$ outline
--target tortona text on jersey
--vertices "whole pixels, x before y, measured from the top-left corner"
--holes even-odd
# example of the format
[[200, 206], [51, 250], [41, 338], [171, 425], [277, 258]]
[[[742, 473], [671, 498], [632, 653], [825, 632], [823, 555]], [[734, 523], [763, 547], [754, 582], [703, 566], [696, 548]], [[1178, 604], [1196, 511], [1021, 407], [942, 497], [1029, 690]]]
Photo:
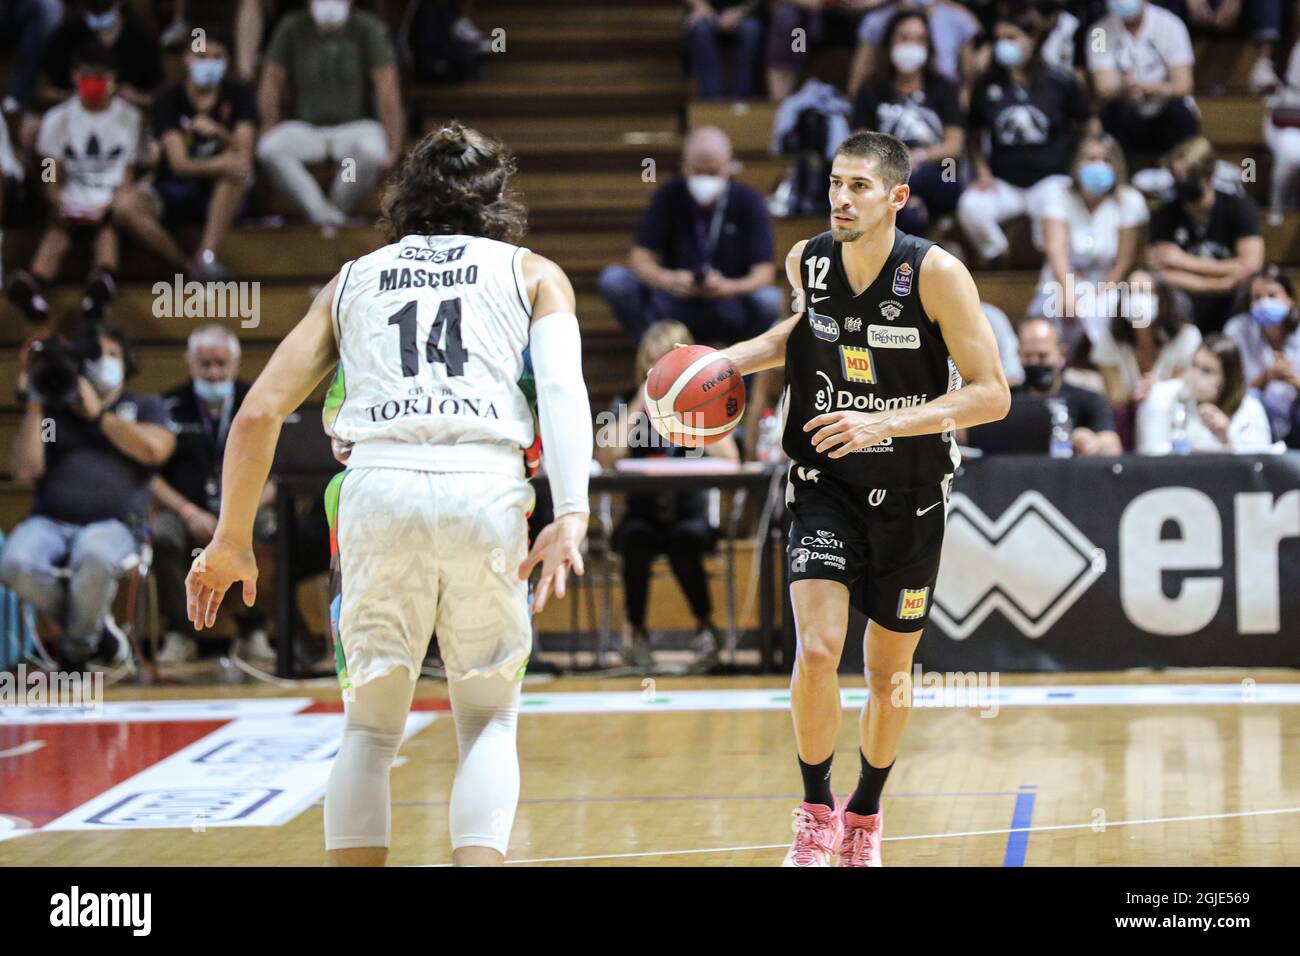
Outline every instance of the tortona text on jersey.
[[401, 417], [416, 415], [465, 415], [483, 418], [495, 419], [500, 417], [493, 403], [477, 398], [427, 395], [389, 401], [366, 407], [371, 421], [389, 421]]

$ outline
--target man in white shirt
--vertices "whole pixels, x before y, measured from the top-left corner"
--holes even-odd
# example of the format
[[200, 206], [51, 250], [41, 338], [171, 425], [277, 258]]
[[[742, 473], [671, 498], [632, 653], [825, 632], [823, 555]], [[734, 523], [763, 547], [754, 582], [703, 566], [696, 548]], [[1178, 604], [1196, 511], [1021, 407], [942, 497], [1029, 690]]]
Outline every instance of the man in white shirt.
[[92, 266], [88, 275], [82, 306], [86, 319], [97, 322], [115, 293], [119, 254], [118, 229], [138, 235], [147, 228], [162, 228], [143, 201], [143, 194], [132, 185], [135, 167], [147, 165], [151, 153], [141, 110], [116, 94], [116, 77], [107, 51], [96, 43], [88, 43], [79, 53], [73, 75], [77, 93], [44, 114], [36, 142], [50, 216], [28, 270], [16, 270], [8, 289], [10, 297], [32, 322], [48, 318], [46, 293], [77, 233], [90, 232], [92, 241]]
[[1119, 141], [1126, 153], [1136, 150], [1164, 150], [1197, 134], [1200, 123], [1199, 113], [1192, 97], [1194, 56], [1188, 29], [1176, 15], [1145, 0], [1108, 0], [1108, 14], [1089, 27], [1085, 43], [1088, 69], [1097, 98], [1103, 103], [1100, 115], [1103, 126]]

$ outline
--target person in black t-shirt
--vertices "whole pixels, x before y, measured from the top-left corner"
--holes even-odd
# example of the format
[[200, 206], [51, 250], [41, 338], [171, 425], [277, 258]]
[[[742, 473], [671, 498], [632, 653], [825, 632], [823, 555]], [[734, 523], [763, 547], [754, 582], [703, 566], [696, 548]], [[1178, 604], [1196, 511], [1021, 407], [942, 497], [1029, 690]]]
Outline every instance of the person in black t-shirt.
[[964, 123], [957, 87], [935, 71], [933, 46], [926, 16], [918, 10], [904, 10], [894, 15], [886, 27], [883, 46], [889, 55], [878, 58], [874, 75], [861, 85], [855, 102], [852, 123], [854, 129], [868, 129], [893, 135], [905, 143], [912, 156], [911, 197], [898, 217], [898, 227], [912, 234], [922, 234], [934, 217], [953, 212], [962, 188], [956, 176], [957, 160], [964, 147]]
[[[1032, 31], [1040, 26], [1039, 20], [1022, 16], [996, 23], [992, 64], [978, 79], [971, 94], [967, 133], [975, 179], [961, 195], [956, 211], [961, 226], [982, 257], [994, 260], [1007, 251], [1009, 244], [1000, 223], [1041, 208], [1048, 192], [1067, 184], [1079, 128], [1093, 115], [1086, 91], [1073, 76], [1042, 62], [1040, 37]], [[987, 157], [979, 147], [986, 134], [990, 143]]]
[[[706, 495], [701, 492], [667, 492], [627, 495], [625, 514], [613, 534], [613, 547], [621, 554], [626, 618], [631, 634], [630, 656], [636, 667], [649, 668], [654, 664], [645, 622], [652, 561], [657, 554], [667, 554], [674, 576], [691, 606], [697, 625], [694, 647], [699, 666], [707, 666], [717, 660], [718, 645], [711, 618], [712, 606], [702, 558], [713, 548], [717, 532], [710, 522]], [[617, 433], [597, 443], [596, 458], [603, 467], [610, 468], [621, 458], [684, 457], [688, 450], [662, 440], [645, 419], [643, 392], [639, 387], [612, 408]], [[643, 381], [656, 361], [679, 344], [694, 344], [688, 329], [678, 321], [661, 321], [650, 327], [639, 344], [636, 361], [638, 381]], [[731, 435], [702, 449], [704, 454], [739, 461], [739, 450]], [[635, 440], [644, 435], [652, 444]]]
[[[104, 323], [82, 343], [85, 352], [98, 348], [99, 357], [84, 363], [73, 396], [40, 395], [46, 376], [29, 380], [34, 345], [25, 350], [19, 388], [25, 395], [25, 411], [11, 452], [15, 479], [36, 484], [31, 515], [15, 528], [0, 557], [0, 579], [23, 599], [61, 624], [59, 653], [68, 666], [82, 667], [114, 632], [106, 624], [124, 562], [136, 550], [136, 532], [147, 517], [152, 476], [173, 451], [175, 441], [164, 406], [158, 396], [128, 393], [123, 386], [133, 367], [125, 334]], [[124, 657], [127, 649], [120, 644], [113, 652]], [[61, 568], [70, 572], [66, 578], [57, 575]]]
[[1100, 393], [1074, 386], [1061, 380], [1066, 361], [1066, 352], [1057, 327], [1048, 319], [1029, 319], [1022, 323], [1019, 332], [1020, 356], [1025, 372], [1025, 383], [1012, 389], [1012, 402], [1031, 399], [1059, 398], [1064, 401], [1070, 420], [1070, 437], [1074, 452], [1077, 456], [1116, 455], [1121, 453], [1122, 447], [1116, 430], [1113, 412], [1106, 397]]
[[1227, 189], [1215, 182], [1216, 155], [1210, 141], [1200, 136], [1178, 146], [1169, 158], [1168, 165], [1175, 178], [1174, 194], [1152, 214], [1146, 260], [1170, 285], [1187, 293], [1192, 299], [1195, 321], [1203, 333], [1218, 332], [1230, 316], [1236, 291], [1264, 266], [1264, 242], [1255, 205], [1239, 188]]
[[73, 72], [79, 52], [87, 42], [95, 42], [106, 49], [117, 80], [117, 94], [137, 107], [148, 108], [163, 77], [159, 42], [134, 17], [119, 0], [83, 0], [80, 11], [70, 14], [50, 37], [43, 64], [44, 78], [40, 99], [47, 106], [67, 99], [74, 93]]
[[156, 135], [161, 140], [163, 155], [155, 188], [162, 202], [165, 222], [171, 226], [201, 222], [205, 227], [192, 272], [200, 279], [220, 279], [229, 274], [216, 257], [237, 216], [251, 182], [252, 159], [258, 119], [254, 94], [250, 86], [229, 77], [230, 49], [223, 32], [208, 28], [203, 50], [189, 49], [185, 56], [186, 78], [160, 94], [154, 113]]
[[626, 265], [611, 265], [601, 272], [597, 286], [629, 339], [638, 343], [653, 321], [671, 318], [683, 322], [697, 339], [704, 342], [733, 341], [763, 332], [775, 321], [785, 299], [774, 283], [773, 230], [764, 199], [754, 188], [733, 178], [736, 168], [729, 138], [718, 127], [700, 127], [691, 132], [683, 148], [682, 176], [674, 176], [657, 188], [639, 225]]

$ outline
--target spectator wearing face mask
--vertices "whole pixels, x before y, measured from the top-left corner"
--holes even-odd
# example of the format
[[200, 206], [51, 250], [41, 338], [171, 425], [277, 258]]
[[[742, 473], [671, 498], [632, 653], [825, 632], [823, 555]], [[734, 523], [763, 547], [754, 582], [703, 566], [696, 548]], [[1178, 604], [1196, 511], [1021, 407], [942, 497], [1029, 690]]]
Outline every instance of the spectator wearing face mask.
[[[1047, 195], [1068, 185], [1077, 132], [1092, 115], [1086, 92], [1073, 76], [1044, 64], [1032, 24], [1039, 22], [1022, 14], [1013, 19], [999, 19], [994, 28], [993, 62], [978, 79], [971, 96], [967, 135], [975, 178], [963, 192], [957, 205], [957, 220], [981, 257], [994, 261], [1008, 251], [1009, 243], [1000, 223], [1028, 213], [1035, 225], [1035, 242], [1041, 244], [1039, 215]], [[986, 156], [979, 146], [987, 136], [990, 150]]]
[[903, 0], [882, 5], [863, 16], [857, 30], [857, 43], [850, 69], [847, 87], [850, 98], [854, 98], [862, 86], [877, 71], [876, 52], [890, 49], [885, 41], [892, 18], [902, 11], [915, 11], [924, 15], [928, 22], [931, 41], [931, 64], [935, 73], [961, 88], [972, 75], [973, 66], [972, 41], [979, 35], [981, 27], [978, 20], [967, 8], [950, 0]]
[[[324, 226], [340, 226], [369, 194], [382, 174], [392, 167], [401, 153], [405, 123], [400, 97], [395, 49], [381, 20], [366, 11], [353, 9], [350, 0], [310, 0], [307, 10], [287, 13], [271, 36], [258, 94], [258, 108], [264, 128], [255, 153], [274, 181], [311, 222]], [[306, 165], [328, 161], [339, 165], [327, 199]], [[293, 105], [286, 115], [285, 98]]]
[[38, 153], [54, 172], [51, 178], [41, 177], [49, 209], [48, 220], [28, 270], [16, 270], [7, 287], [10, 298], [31, 322], [48, 318], [47, 290], [77, 234], [91, 234], [92, 266], [87, 278], [82, 307], [85, 319], [97, 322], [116, 293], [116, 275], [119, 259], [118, 228], [138, 228], [147, 211], [140, 209], [130, 185], [136, 170], [147, 165], [149, 149], [140, 110], [115, 94], [115, 76], [106, 51], [97, 44], [88, 44], [80, 54], [74, 72], [77, 94], [44, 115], [36, 143]]
[[45, 376], [29, 376], [36, 347], [25, 348], [18, 390], [24, 394], [25, 410], [11, 449], [11, 470], [16, 481], [36, 483], [31, 515], [14, 529], [0, 556], [0, 579], [24, 600], [60, 625], [59, 655], [66, 666], [81, 667], [98, 653], [119, 661], [127, 654], [125, 643], [108, 618], [124, 563], [137, 549], [136, 533], [146, 518], [152, 476], [176, 446], [164, 406], [157, 396], [127, 392], [124, 382], [134, 369], [125, 333], [105, 323], [79, 343], [84, 355], [98, 351], [99, 357], [86, 361], [73, 391], [66, 396], [40, 393]]
[[162, 146], [162, 158], [154, 192], [165, 224], [170, 227], [202, 224], [203, 231], [198, 250], [192, 261], [187, 259], [170, 235], [163, 231], [155, 252], [170, 262], [183, 262], [185, 271], [200, 281], [225, 279], [230, 275], [217, 256], [237, 217], [250, 184], [257, 120], [256, 103], [251, 87], [228, 76], [230, 48], [222, 31], [210, 26], [204, 29], [202, 48], [188, 47], [184, 59], [186, 79], [162, 92], [154, 109], [154, 125]]
[[1127, 154], [1135, 150], [1162, 150], [1198, 134], [1200, 118], [1192, 96], [1194, 53], [1186, 25], [1173, 13], [1145, 0], [1108, 0], [1108, 14], [1089, 27], [1089, 33], [1097, 42], [1086, 42], [1087, 64], [1095, 95], [1101, 105], [1100, 119], [1105, 130], [1117, 139]]
[[1095, 343], [1109, 318], [1110, 289], [1122, 280], [1135, 263], [1140, 233], [1148, 219], [1147, 205], [1142, 195], [1128, 184], [1126, 163], [1116, 141], [1106, 134], [1082, 138], [1075, 154], [1070, 178], [1044, 194], [1041, 212], [1045, 259], [1041, 272], [1039, 290], [1028, 314], [1048, 318], [1060, 325], [1068, 351], [1072, 354], [1083, 336]]
[[89, 44], [103, 50], [103, 62], [112, 69], [120, 98], [142, 109], [148, 109], [163, 78], [160, 47], [156, 39], [119, 0], [73, 0], [68, 16], [50, 37], [43, 62], [44, 81], [39, 101], [46, 106], [65, 101], [73, 95], [75, 83], [74, 71], [79, 57]]
[[962, 188], [957, 176], [957, 162], [964, 147], [964, 118], [956, 85], [936, 72], [927, 16], [915, 10], [903, 10], [895, 13], [885, 28], [884, 44], [890, 55], [879, 59], [872, 77], [861, 85], [854, 105], [852, 127], [887, 133], [903, 141], [911, 153], [910, 199], [897, 218], [898, 227], [911, 234], [922, 234], [935, 218], [953, 212]]
[[746, 99], [754, 96], [762, 62], [764, 27], [760, 14], [760, 0], [688, 0], [685, 27], [692, 65], [700, 99], [718, 99], [724, 95], [723, 65], [723, 47], [731, 47], [734, 54], [730, 94], [733, 98]]
[[757, 190], [732, 178], [737, 168], [726, 133], [714, 126], [695, 129], [684, 144], [682, 172], [658, 187], [639, 226], [626, 265], [611, 265], [601, 272], [597, 285], [629, 339], [638, 343], [653, 322], [670, 318], [683, 322], [698, 341], [731, 343], [760, 334], [774, 322], [785, 298], [774, 284], [773, 232], [766, 204]]
[[1151, 218], [1146, 258], [1148, 265], [1158, 270], [1171, 285], [1186, 292], [1192, 299], [1196, 323], [1203, 333], [1220, 331], [1229, 315], [1236, 291], [1264, 266], [1264, 245], [1257, 208], [1235, 183], [1230, 189], [1215, 181], [1216, 155], [1209, 141], [1199, 136], [1180, 145], [1168, 157], [1167, 164], [1175, 179], [1173, 196], [1156, 209]]
[[1076, 456], [1116, 455], [1122, 451], [1111, 408], [1104, 395], [1063, 381], [1062, 377], [1066, 364], [1066, 352], [1056, 326], [1046, 319], [1028, 319], [1022, 323], [1019, 331], [1020, 355], [1025, 377], [1022, 385], [1012, 389], [1012, 401], [1058, 399], [1065, 405], [1069, 421], [1068, 430], [1073, 452]]
[[1236, 346], [1241, 357], [1244, 378], [1252, 394], [1260, 399], [1269, 418], [1273, 437], [1291, 442], [1294, 437], [1296, 400], [1300, 392], [1300, 322], [1292, 283], [1276, 264], [1270, 264], [1250, 281], [1248, 311], [1233, 318], [1225, 325], [1224, 333]]
[[1205, 339], [1182, 377], [1153, 385], [1137, 414], [1137, 453], [1148, 455], [1162, 455], [1204, 452], [1259, 453], [1273, 450], [1268, 415], [1259, 400], [1248, 391], [1244, 378], [1241, 358], [1235, 343], [1221, 335], [1211, 335]]
[[[185, 355], [191, 379], [163, 395], [176, 435], [176, 448], [153, 482], [153, 495], [157, 508], [154, 531], [156, 572], [164, 641], [158, 660], [167, 664], [193, 660], [198, 654], [197, 640], [187, 617], [184, 581], [195, 551], [208, 545], [216, 528], [221, 498], [221, 472], [228, 429], [251, 386], [239, 378], [240, 344], [231, 330], [216, 324], [198, 327], [190, 334]], [[240, 608], [237, 618], [242, 635], [239, 650], [242, 656], [263, 658], [272, 656], [259, 612]], [[268, 507], [274, 499], [274, 485], [267, 482], [258, 507]]]

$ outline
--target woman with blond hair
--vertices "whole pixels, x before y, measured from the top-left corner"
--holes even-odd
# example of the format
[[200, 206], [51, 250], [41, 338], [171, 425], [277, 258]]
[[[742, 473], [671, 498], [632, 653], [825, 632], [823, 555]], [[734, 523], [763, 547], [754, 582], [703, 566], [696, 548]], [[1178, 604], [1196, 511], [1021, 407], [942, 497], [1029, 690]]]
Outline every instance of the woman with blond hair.
[[[718, 646], [711, 619], [712, 605], [702, 559], [715, 544], [716, 530], [709, 521], [707, 496], [702, 492], [670, 492], [628, 494], [623, 517], [614, 531], [612, 545], [621, 556], [626, 621], [631, 634], [630, 657], [634, 666], [649, 670], [654, 664], [646, 622], [651, 566], [656, 555], [667, 554], [674, 576], [687, 599], [696, 620], [695, 648], [701, 667], [715, 662]], [[691, 451], [662, 439], [645, 418], [643, 393], [639, 386], [614, 404], [615, 427], [601, 431], [594, 457], [607, 469], [623, 458], [684, 457]], [[644, 333], [636, 351], [636, 382], [644, 382], [653, 364], [679, 344], [688, 345], [695, 341], [683, 323], [667, 320], [655, 323]], [[732, 435], [702, 449], [704, 454], [738, 461], [739, 451]]]
[[1085, 335], [1094, 345], [1109, 318], [1111, 300], [1106, 291], [1118, 286], [1136, 262], [1139, 234], [1148, 219], [1146, 204], [1140, 193], [1128, 184], [1126, 163], [1118, 143], [1107, 134], [1084, 136], [1074, 154], [1070, 178], [1046, 193], [1041, 210], [1045, 256], [1037, 295], [1028, 312], [1033, 317], [1045, 317], [1058, 326], [1070, 351]]

